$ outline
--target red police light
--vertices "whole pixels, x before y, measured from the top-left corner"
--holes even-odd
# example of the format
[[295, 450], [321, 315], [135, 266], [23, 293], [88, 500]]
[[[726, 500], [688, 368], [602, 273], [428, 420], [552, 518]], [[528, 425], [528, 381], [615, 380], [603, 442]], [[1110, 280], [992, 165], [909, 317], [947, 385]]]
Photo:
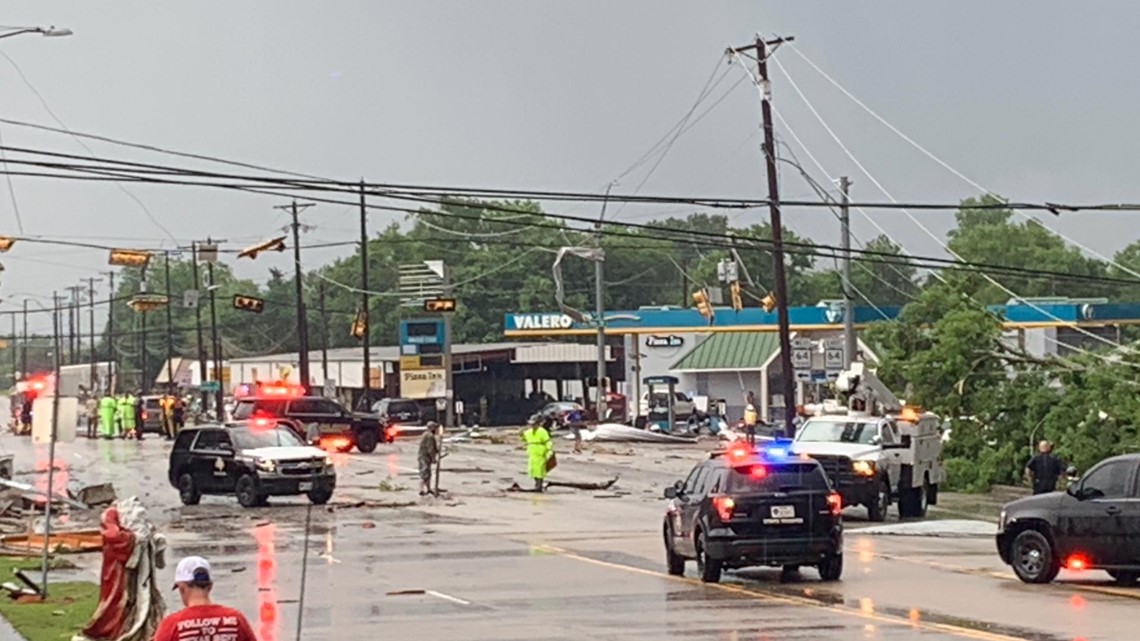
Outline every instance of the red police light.
[[1087, 569], [1089, 565], [1087, 558], [1080, 554], [1070, 556], [1066, 561], [1065, 566], [1071, 570], [1079, 571]]
[[299, 386], [291, 385], [284, 383], [277, 383], [273, 384], [268, 384], [260, 386], [259, 390], [261, 394], [268, 396], [299, 396], [303, 395], [303, 389]]
[[767, 468], [762, 465], [754, 465], [749, 471], [750, 477], [754, 479], [761, 479], [765, 478], [768, 474]]
[[254, 416], [249, 421], [250, 428], [256, 431], [263, 431], [273, 429], [276, 425], [276, 420], [267, 416]]
[[731, 519], [735, 505], [735, 501], [729, 497], [720, 496], [713, 499], [714, 506], [721, 521], [727, 521]]

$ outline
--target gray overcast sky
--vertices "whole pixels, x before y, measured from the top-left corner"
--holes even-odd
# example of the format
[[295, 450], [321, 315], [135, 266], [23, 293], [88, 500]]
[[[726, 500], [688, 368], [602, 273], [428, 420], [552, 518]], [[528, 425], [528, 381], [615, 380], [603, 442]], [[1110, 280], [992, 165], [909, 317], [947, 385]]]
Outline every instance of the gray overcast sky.
[[[1140, 202], [1135, 160], [1140, 141], [1139, 87], [1131, 70], [1140, 53], [1140, 6], [1133, 2], [760, 2], [567, 1], [391, 2], [206, 1], [85, 3], [46, 1], [6, 4], [0, 22], [10, 25], [59, 25], [75, 30], [71, 38], [14, 37], [0, 43], [64, 123], [77, 130], [336, 177], [449, 185], [599, 190], [649, 148], [689, 108], [727, 45], [747, 43], [757, 30], [797, 35], [797, 47], [880, 114], [967, 175], [1013, 200]], [[763, 196], [766, 192], [759, 152], [757, 93], [745, 82], [677, 142], [643, 189], [643, 193]], [[834, 89], [789, 49], [779, 59], [854, 154], [899, 200], [956, 201], [977, 192], [911, 148]], [[16, 178], [15, 189], [27, 234], [112, 239], [123, 244], [171, 242], [136, 203], [114, 186]], [[274, 199], [219, 191], [132, 186], [131, 190], [181, 242], [210, 235], [242, 243], [269, 236], [285, 222]], [[61, 289], [107, 265], [104, 252], [23, 245], [4, 256], [2, 297]], [[833, 175], [852, 176], [856, 200], [886, 199], [830, 139], [782, 76], [773, 69], [775, 105]], [[1140, 221], [1124, 215], [1080, 214], [1046, 224], [1105, 254], [1135, 240]], [[0, 115], [47, 124], [55, 123], [7, 60], [0, 58]], [[324, 204], [306, 212], [314, 240], [348, 240], [356, 235], [355, 211]], [[916, 254], [937, 254], [939, 245], [900, 213], [878, 212], [874, 218]], [[821, 242], [833, 242], [838, 231], [826, 210], [789, 211], [787, 224]], [[74, 139], [4, 126], [5, 143], [84, 154]], [[268, 266], [289, 267], [286, 256], [241, 265], [239, 275], [264, 280]], [[17, 233], [15, 218], [6, 188], [0, 181], [0, 233]], [[135, 153], [92, 142], [98, 154], [185, 164], [181, 159]], [[781, 189], [788, 198], [810, 193], [798, 177], [785, 170]], [[916, 213], [941, 235], [949, 227], [951, 213]], [[733, 68], [707, 105], [744, 73]], [[619, 190], [632, 190], [649, 165], [625, 178]], [[856, 220], [856, 233], [867, 239], [876, 232], [865, 220]], [[306, 255], [313, 265], [338, 255], [327, 250]], [[739, 224], [767, 213], [737, 213]], [[631, 207], [621, 214], [634, 219], [648, 215]], [[373, 228], [395, 218], [377, 214]]]

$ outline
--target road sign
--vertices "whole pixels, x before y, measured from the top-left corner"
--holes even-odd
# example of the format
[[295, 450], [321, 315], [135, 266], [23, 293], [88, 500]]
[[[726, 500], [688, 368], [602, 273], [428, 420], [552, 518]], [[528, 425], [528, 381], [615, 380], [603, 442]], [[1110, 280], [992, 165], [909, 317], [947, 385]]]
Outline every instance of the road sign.
[[812, 346], [812, 342], [810, 338], [802, 337], [796, 337], [791, 340], [791, 344], [794, 349], [806, 349], [810, 350]]
[[447, 398], [438, 398], [435, 403], [437, 411], [443, 412], [442, 411], [446, 410], [447, 404]]
[[205, 392], [216, 392], [220, 390], [220, 381], [209, 380], [211, 381], [205, 381], [200, 385], [200, 389]]
[[792, 358], [791, 358], [793, 369], [800, 370], [810, 370], [812, 365], [812, 353], [810, 349], [794, 348], [792, 351]]
[[839, 372], [843, 370], [845, 366], [845, 349], [842, 347], [829, 347], [825, 348], [824, 357], [824, 369], [829, 372]]

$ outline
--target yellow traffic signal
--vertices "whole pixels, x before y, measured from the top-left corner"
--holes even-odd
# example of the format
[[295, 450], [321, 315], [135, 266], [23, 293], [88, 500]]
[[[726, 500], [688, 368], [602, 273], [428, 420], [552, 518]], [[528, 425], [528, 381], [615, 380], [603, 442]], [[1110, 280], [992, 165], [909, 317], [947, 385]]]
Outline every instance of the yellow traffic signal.
[[286, 236], [281, 236], [270, 240], [247, 248], [243, 250], [238, 254], [238, 258], [247, 257], [251, 259], [255, 259], [259, 253], [266, 251], [275, 251], [282, 252], [285, 248]]
[[364, 338], [367, 333], [368, 328], [367, 321], [367, 313], [362, 310], [357, 312], [357, 314], [351, 326], [350, 333], [353, 337], [359, 340]]
[[693, 293], [693, 300], [697, 307], [699, 313], [704, 317], [709, 320], [710, 324], [713, 322], [715, 315], [709, 299], [708, 294], [706, 289], [701, 289]]
[[742, 290], [739, 281], [733, 281], [730, 285], [733, 309], [738, 312], [743, 309]]
[[777, 299], [773, 293], [769, 293], [761, 300], [761, 306], [765, 312], [771, 312], [777, 307], [778, 303]]
[[10, 250], [14, 243], [15, 239], [11, 237], [7, 236], [0, 236], [0, 252], [6, 252]]
[[112, 249], [110, 255], [109, 264], [118, 266], [139, 267], [146, 267], [149, 263], [151, 257], [151, 253], [146, 251], [121, 249]]
[[265, 300], [255, 297], [242, 295], [235, 295], [233, 299], [233, 308], [241, 310], [260, 314], [263, 311]]
[[127, 304], [135, 311], [142, 313], [153, 311], [162, 307], [168, 304], [168, 297], [164, 295], [150, 294], [140, 294], [133, 297]]
[[436, 299], [429, 299], [424, 301], [423, 308], [425, 312], [455, 312], [457, 304], [456, 299], [452, 298], [438, 298]]

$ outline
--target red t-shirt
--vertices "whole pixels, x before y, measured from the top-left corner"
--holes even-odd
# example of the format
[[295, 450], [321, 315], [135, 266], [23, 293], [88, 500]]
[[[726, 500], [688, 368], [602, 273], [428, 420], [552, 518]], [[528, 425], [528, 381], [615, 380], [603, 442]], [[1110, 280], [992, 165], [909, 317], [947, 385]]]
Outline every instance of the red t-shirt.
[[258, 641], [249, 623], [242, 613], [232, 608], [215, 604], [187, 607], [162, 619], [153, 641]]

